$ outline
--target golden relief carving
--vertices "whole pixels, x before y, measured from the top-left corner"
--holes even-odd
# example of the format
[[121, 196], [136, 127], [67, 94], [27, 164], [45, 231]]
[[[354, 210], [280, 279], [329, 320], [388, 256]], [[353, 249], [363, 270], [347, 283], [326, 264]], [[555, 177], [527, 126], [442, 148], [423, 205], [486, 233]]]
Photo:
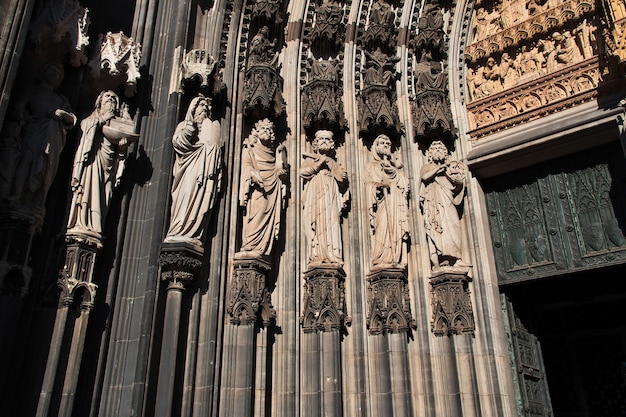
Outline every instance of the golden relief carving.
[[[474, 42], [466, 47], [465, 56], [467, 63], [466, 83], [469, 100], [468, 108], [472, 138], [479, 138], [495, 132], [592, 99], [596, 96], [596, 89], [600, 80], [598, 31], [595, 4], [589, 0], [525, 0], [503, 0], [488, 4], [485, 0], [477, 6], [472, 34]], [[619, 43], [616, 38], [614, 50], [620, 50]], [[626, 41], [622, 49], [626, 59]], [[605, 0], [609, 2], [624, 2], [624, 0]]]
[[[550, 32], [552, 28], [580, 19], [589, 13], [595, 11], [595, 4], [589, 0], [570, 0], [557, 5], [551, 6], [551, 0], [540, 6], [540, 2], [533, 0], [529, 0], [524, 9], [520, 8], [519, 2], [509, 2], [505, 1], [490, 12], [483, 8], [479, 8], [476, 12], [474, 22], [472, 43], [466, 47], [465, 54], [467, 60], [474, 61], [502, 51], [511, 46], [517, 44], [525, 39], [529, 39], [538, 34]], [[512, 3], [516, 4], [515, 8], [511, 8]]]
[[600, 73], [597, 57], [565, 68], [533, 82], [503, 91], [468, 105], [471, 133], [474, 138], [479, 138], [518, 124], [588, 101], [596, 97], [596, 90], [600, 77]]

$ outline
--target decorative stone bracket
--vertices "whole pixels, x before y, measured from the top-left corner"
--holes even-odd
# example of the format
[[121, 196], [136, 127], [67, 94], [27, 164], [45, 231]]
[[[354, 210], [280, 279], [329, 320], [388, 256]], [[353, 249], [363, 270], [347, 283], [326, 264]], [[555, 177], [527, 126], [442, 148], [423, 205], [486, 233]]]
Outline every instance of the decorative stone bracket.
[[247, 325], [256, 323], [258, 319], [263, 326], [268, 326], [271, 322], [276, 317], [276, 313], [271, 303], [271, 295], [266, 286], [266, 276], [270, 269], [270, 264], [267, 260], [249, 258], [251, 259], [234, 259], [232, 278], [230, 286], [230, 300], [227, 311], [230, 316], [231, 323], [237, 325]]
[[161, 268], [161, 281], [168, 281], [168, 289], [173, 288], [184, 289], [197, 275], [201, 271], [203, 253], [203, 249], [186, 243], [177, 243], [173, 244], [163, 244], [159, 258], [159, 264]]
[[313, 80], [302, 88], [302, 115], [304, 127], [309, 128], [326, 119], [330, 125], [335, 125], [341, 127], [345, 124], [343, 110], [343, 101], [340, 99], [342, 94], [341, 89], [335, 81], [321, 80]]
[[465, 271], [462, 272], [443, 269], [434, 273], [430, 280], [431, 288], [432, 322], [431, 324], [433, 333], [437, 336], [447, 336], [457, 334], [474, 334], [475, 325], [468, 284], [471, 280]]
[[220, 75], [217, 69], [218, 67], [216, 59], [209, 55], [207, 51], [203, 49], [194, 49], [187, 52], [184, 59], [182, 67], [182, 81], [183, 87], [186, 82], [193, 80], [199, 80], [202, 88], [206, 88], [210, 86], [210, 82], [213, 78], [213, 83], [214, 91], [219, 89], [221, 84]]
[[398, 111], [395, 102], [395, 97], [392, 97], [392, 91], [387, 85], [371, 85], [362, 90], [360, 94], [361, 98], [359, 102], [360, 126], [360, 131], [368, 131], [375, 127], [391, 127], [395, 132], [399, 132], [401, 129], [398, 117]]
[[[124, 92], [127, 97], [131, 97], [135, 94], [137, 81], [140, 77], [139, 67], [141, 55], [141, 45], [129, 37], [125, 36], [122, 32], [116, 33], [109, 32], [105, 35], [99, 35], [98, 47], [94, 55], [89, 64], [92, 69], [91, 74], [96, 79], [100, 79], [103, 74], [108, 74], [117, 85], [124, 84]], [[107, 85], [100, 89], [115, 89], [112, 85]]]
[[305, 272], [304, 276], [305, 280], [304, 289], [304, 309], [300, 320], [304, 333], [310, 333], [319, 331], [326, 332], [337, 330], [342, 331], [346, 325], [350, 326], [351, 318], [346, 314], [345, 295], [345, 272], [340, 268], [313, 268]]
[[367, 279], [368, 283], [367, 290], [367, 299], [368, 309], [366, 319], [367, 326], [371, 335], [376, 335], [388, 333], [407, 333], [416, 328], [415, 321], [412, 317], [410, 306], [410, 297], [407, 284], [406, 270], [402, 269], [385, 269], [370, 273]]
[[77, 296], [81, 296], [80, 306], [81, 310], [90, 310], [93, 308], [96, 295], [97, 285], [93, 283], [93, 274], [95, 261], [99, 248], [93, 243], [82, 240], [77, 240], [70, 237], [66, 237], [66, 249], [64, 266], [60, 272], [57, 284], [61, 292], [61, 297], [59, 301], [59, 305], [72, 306], [75, 302]]
[[244, 114], [248, 115], [257, 111], [271, 117], [279, 115], [283, 113], [285, 109], [285, 104], [282, 95], [283, 80], [278, 71], [272, 64], [254, 64], [247, 67], [245, 71], [244, 94], [243, 102], [244, 110]]

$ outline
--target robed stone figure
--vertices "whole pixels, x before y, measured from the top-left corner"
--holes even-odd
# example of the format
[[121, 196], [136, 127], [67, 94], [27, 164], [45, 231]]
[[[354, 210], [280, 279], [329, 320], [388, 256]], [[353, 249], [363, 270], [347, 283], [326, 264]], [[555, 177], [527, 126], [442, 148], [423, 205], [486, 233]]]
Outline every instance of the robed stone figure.
[[408, 203], [410, 189], [409, 182], [400, 163], [392, 158], [391, 141], [387, 135], [381, 134], [373, 142], [371, 152], [374, 160], [369, 164], [366, 174], [368, 194], [368, 209], [372, 234], [372, 269], [397, 268], [402, 269], [406, 267], [407, 263], [406, 245], [409, 238]]
[[243, 215], [241, 239], [241, 248], [235, 257], [240, 258], [266, 258], [270, 256], [274, 243], [278, 238], [280, 230], [282, 209], [286, 191], [284, 183], [287, 172], [286, 153], [283, 145], [277, 147], [273, 123], [268, 119], [264, 119], [257, 122], [249, 136], [244, 141], [242, 155], [242, 167], [240, 181], [240, 204], [243, 208]]
[[433, 141], [427, 152], [428, 163], [421, 168], [420, 202], [423, 214], [432, 268], [436, 270], [443, 266], [454, 266], [465, 267], [469, 265], [462, 260], [462, 242], [461, 209], [464, 195], [466, 167], [461, 161], [449, 161], [448, 149], [442, 141]]
[[173, 169], [172, 200], [169, 229], [164, 242], [187, 242], [199, 246], [203, 246], [203, 236], [220, 187], [221, 180], [222, 154], [220, 135], [220, 125], [218, 121], [211, 120], [211, 102], [209, 98], [200, 96], [192, 99], [184, 120], [178, 124], [172, 139], [172, 144], [176, 157]]
[[334, 159], [335, 145], [332, 131], [318, 129], [312, 142], [313, 154], [302, 153], [305, 159], [302, 165], [300, 174], [305, 182], [302, 200], [304, 225], [308, 243], [308, 267], [325, 266], [341, 267], [343, 263], [341, 225], [341, 217], [349, 197], [348, 189], [347, 171]]
[[123, 172], [129, 143], [128, 138], [111, 135], [107, 138], [103, 132], [103, 127], [118, 115], [120, 110], [120, 99], [113, 91], [105, 90], [96, 99], [94, 111], [80, 123], [82, 134], [75, 156], [71, 182], [73, 194], [67, 226], [67, 236], [74, 236], [92, 238], [101, 243], [103, 237], [102, 233], [104, 224], [114, 188], [119, 185]]
[[63, 65], [56, 63], [47, 63], [40, 69], [38, 82], [24, 93], [17, 101], [8, 118], [0, 146], [2, 153], [0, 160], [0, 197], [14, 205], [31, 207], [37, 211], [43, 211], [47, 193], [56, 175], [60, 156], [66, 142], [66, 132], [76, 124], [77, 119], [70, 109], [68, 99], [55, 91], [60, 85], [64, 76]]

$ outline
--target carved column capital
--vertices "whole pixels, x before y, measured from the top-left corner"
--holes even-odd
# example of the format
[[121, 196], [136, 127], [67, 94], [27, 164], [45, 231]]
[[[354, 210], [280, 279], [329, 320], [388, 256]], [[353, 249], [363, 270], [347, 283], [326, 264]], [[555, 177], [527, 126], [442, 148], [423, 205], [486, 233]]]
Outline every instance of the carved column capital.
[[300, 322], [305, 333], [310, 333], [319, 331], [326, 332], [337, 330], [342, 331], [346, 325], [351, 325], [351, 318], [346, 314], [345, 295], [345, 273], [342, 268], [318, 267], [308, 269], [304, 274], [305, 281], [304, 290], [303, 311]]
[[388, 333], [397, 333], [408, 332], [415, 328], [415, 321], [412, 316], [410, 305], [410, 297], [407, 284], [406, 269], [387, 268], [375, 271], [369, 274], [367, 280], [367, 300], [368, 308], [366, 320], [367, 326], [371, 335], [376, 335]]
[[271, 295], [266, 286], [266, 276], [270, 269], [270, 262], [264, 259], [254, 258], [244, 258], [240, 257], [233, 262], [233, 271], [230, 286], [230, 300], [227, 309], [232, 324], [239, 325], [255, 324], [259, 319], [263, 326], [268, 326], [275, 317], [275, 311], [271, 303]]
[[433, 333], [437, 336], [447, 336], [457, 334], [474, 334], [475, 325], [468, 285], [471, 279], [466, 272], [451, 268], [442, 268], [430, 277], [431, 291], [431, 302], [433, 313], [431, 326]]
[[200, 271], [202, 266], [203, 248], [184, 242], [179, 243], [163, 244], [159, 257], [159, 265], [161, 269], [161, 280], [168, 282], [167, 290], [174, 290], [183, 291], [186, 285], [192, 281]]

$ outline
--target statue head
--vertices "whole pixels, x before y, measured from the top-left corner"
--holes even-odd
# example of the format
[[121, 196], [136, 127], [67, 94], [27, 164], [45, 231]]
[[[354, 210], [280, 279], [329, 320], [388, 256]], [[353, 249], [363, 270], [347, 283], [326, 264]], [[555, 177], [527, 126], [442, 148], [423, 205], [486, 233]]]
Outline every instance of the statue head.
[[388, 135], [383, 134], [379, 134], [375, 139], [372, 145], [372, 149], [376, 155], [383, 159], [390, 159], [391, 155], [391, 140]]
[[275, 141], [274, 126], [273, 122], [266, 118], [257, 122], [256, 123], [250, 135], [254, 142], [259, 141], [266, 146], [272, 146]]
[[39, 72], [39, 77], [42, 82], [51, 86], [53, 90], [59, 87], [64, 77], [64, 69], [61, 63], [53, 62], [49, 62], [42, 67]]
[[334, 136], [333, 132], [329, 130], [318, 130], [315, 134], [312, 144], [313, 150], [317, 153], [325, 154], [331, 152], [335, 149]]
[[428, 162], [432, 164], [446, 164], [448, 157], [448, 150], [445, 144], [441, 140], [433, 141], [427, 151]]
[[120, 107], [120, 101], [118, 95], [114, 92], [110, 90], [103, 90], [98, 96], [95, 103], [95, 111], [102, 115], [110, 113], [118, 114]]

